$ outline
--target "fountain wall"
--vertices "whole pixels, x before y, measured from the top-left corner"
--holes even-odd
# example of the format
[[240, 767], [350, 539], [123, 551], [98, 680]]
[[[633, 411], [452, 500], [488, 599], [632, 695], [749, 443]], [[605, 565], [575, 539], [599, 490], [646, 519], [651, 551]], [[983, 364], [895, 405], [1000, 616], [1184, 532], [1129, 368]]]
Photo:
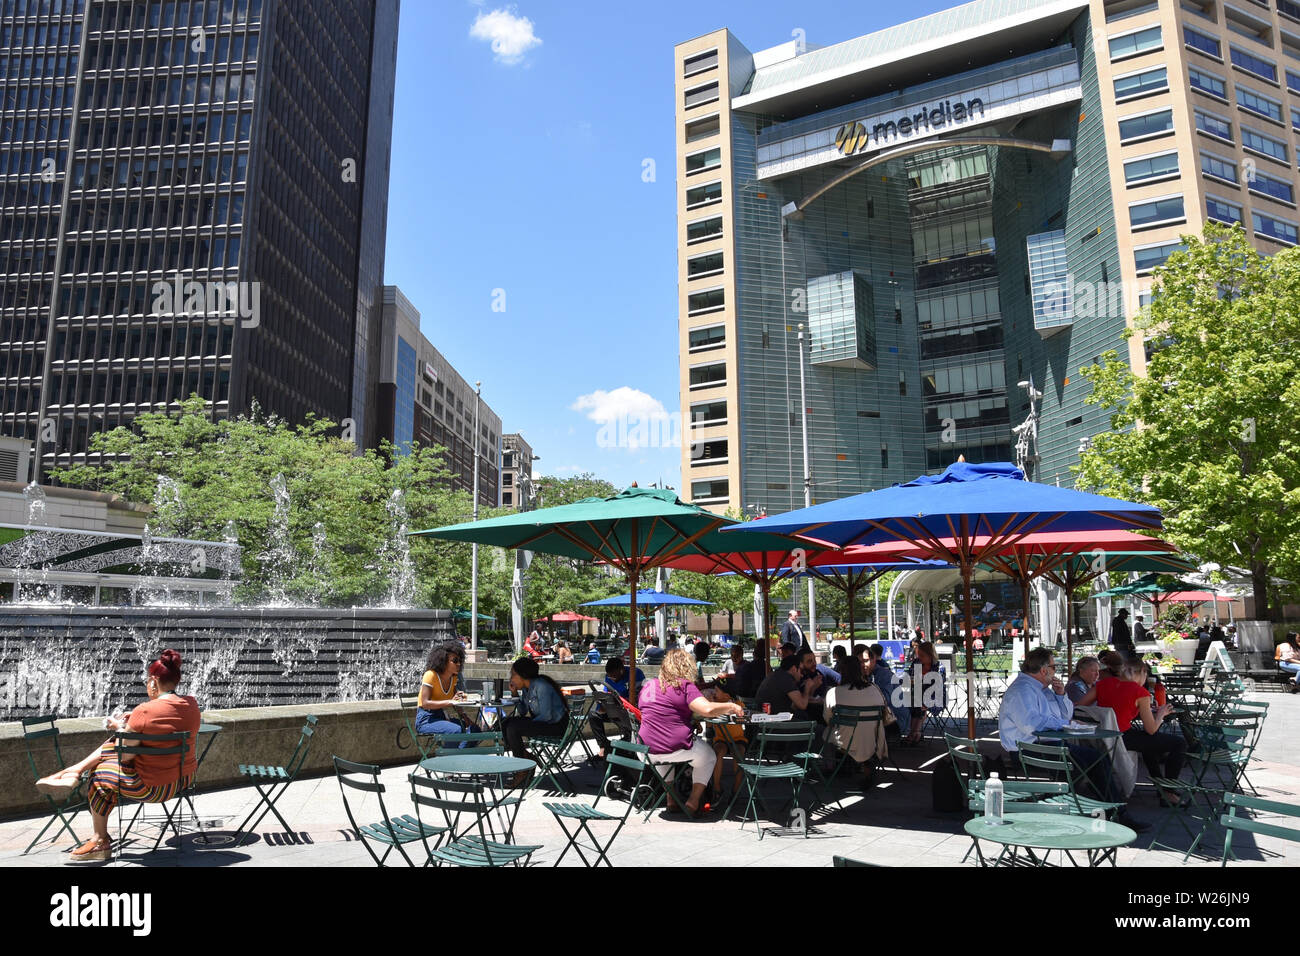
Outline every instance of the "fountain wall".
[[449, 610], [279, 607], [96, 607], [11, 605], [0, 608], [0, 722], [45, 714], [67, 717], [96, 716], [129, 708], [142, 700], [144, 667], [165, 647], [179, 649], [184, 661], [182, 692], [196, 696], [204, 709], [344, 702], [388, 698], [413, 689], [432, 642], [454, 637], [454, 625]]

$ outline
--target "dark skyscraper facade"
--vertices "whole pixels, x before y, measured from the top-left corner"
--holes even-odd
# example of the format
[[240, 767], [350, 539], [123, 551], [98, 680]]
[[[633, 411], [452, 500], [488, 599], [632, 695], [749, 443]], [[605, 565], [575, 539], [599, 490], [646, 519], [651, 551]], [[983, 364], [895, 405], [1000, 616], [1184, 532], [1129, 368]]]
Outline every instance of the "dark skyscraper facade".
[[163, 0], [136, 3], [90, 0], [4, 0], [0, 22], [5, 100], [0, 145], [3, 205], [0, 215], [0, 363], [0, 432], [35, 442], [42, 471], [85, 459], [90, 436], [198, 393], [216, 417], [247, 412], [254, 404], [296, 422], [310, 413], [350, 423], [358, 444], [370, 439], [377, 361], [368, 345], [379, 325], [398, 10], [397, 0]]

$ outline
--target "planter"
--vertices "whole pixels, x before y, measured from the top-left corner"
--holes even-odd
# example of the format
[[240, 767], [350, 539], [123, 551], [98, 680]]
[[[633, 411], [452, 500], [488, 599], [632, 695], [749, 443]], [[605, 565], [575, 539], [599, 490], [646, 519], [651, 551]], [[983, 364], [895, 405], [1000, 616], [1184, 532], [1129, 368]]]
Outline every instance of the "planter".
[[1173, 642], [1172, 651], [1173, 656], [1177, 659], [1180, 664], [1191, 665], [1195, 663], [1195, 656], [1200, 642], [1196, 639], [1181, 639]]

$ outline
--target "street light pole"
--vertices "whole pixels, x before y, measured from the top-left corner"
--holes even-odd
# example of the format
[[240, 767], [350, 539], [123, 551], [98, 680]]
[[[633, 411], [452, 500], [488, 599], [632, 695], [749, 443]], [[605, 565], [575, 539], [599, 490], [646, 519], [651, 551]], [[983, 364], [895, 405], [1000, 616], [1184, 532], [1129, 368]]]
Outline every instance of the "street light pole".
[[[474, 421], [472, 436], [473, 472], [473, 484], [472, 488], [473, 504], [472, 520], [477, 522], [479, 511], [479, 420], [481, 398], [481, 381], [476, 381]], [[478, 650], [478, 543], [473, 543], [472, 549], [471, 592], [471, 650]]]
[[[804, 499], [805, 507], [810, 507], [812, 503], [811, 497], [812, 479], [808, 443], [808, 431], [807, 406], [804, 361], [804, 326], [801, 322], [798, 333], [802, 442], [802, 449], [804, 472]], [[817, 621], [814, 578], [810, 575], [807, 581], [809, 612], [808, 624], [812, 632], [812, 640], [809, 646], [815, 646]]]

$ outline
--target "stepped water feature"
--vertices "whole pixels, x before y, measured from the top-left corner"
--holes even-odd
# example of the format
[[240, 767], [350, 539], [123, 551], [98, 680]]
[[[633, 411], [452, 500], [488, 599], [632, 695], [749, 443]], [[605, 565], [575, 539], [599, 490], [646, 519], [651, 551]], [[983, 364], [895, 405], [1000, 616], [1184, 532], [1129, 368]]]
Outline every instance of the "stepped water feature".
[[[173, 537], [185, 526], [182, 502], [175, 484], [160, 479], [150, 523], [141, 536], [47, 528], [39, 487], [29, 493], [29, 514], [21, 535], [0, 547], [0, 571], [11, 568], [16, 600], [0, 606], [0, 721], [51, 713], [61, 716], [98, 716], [139, 702], [144, 667], [168, 646], [180, 651], [185, 661], [185, 692], [194, 694], [206, 709], [387, 698], [412, 687], [432, 642], [455, 636], [451, 611], [412, 608], [416, 580], [406, 539], [407, 517], [400, 491], [389, 500], [390, 535], [379, 549], [378, 563], [389, 588], [381, 606], [350, 608], [313, 607], [293, 595], [300, 590], [319, 603], [330, 573], [331, 552], [323, 524], [313, 527], [310, 557], [301, 568], [290, 534], [292, 506], [284, 476], [277, 476], [271, 487], [275, 505], [266, 550], [261, 554], [270, 600], [256, 607], [231, 604], [242, 562], [233, 523], [226, 525], [220, 542]], [[60, 598], [61, 591], [84, 594], [89, 581], [122, 600], [120, 605], [84, 604]]]

